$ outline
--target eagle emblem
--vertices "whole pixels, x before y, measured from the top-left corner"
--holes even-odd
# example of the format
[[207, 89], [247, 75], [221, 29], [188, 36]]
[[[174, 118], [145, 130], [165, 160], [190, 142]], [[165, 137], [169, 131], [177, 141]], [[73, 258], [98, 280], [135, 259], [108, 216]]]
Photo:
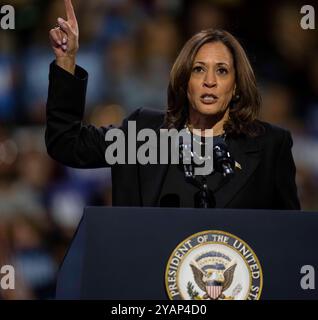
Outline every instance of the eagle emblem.
[[234, 235], [224, 231], [218, 230], [207, 230], [191, 235], [183, 241], [175, 248], [170, 257], [167, 264], [165, 276], [166, 282], [166, 288], [168, 295], [171, 300], [203, 300], [207, 301], [216, 300], [256, 300], [260, 299], [263, 285], [263, 277], [261, 265], [254, 251], [241, 239]]
[[188, 293], [195, 299], [206, 299], [213, 300], [222, 299], [220, 300], [229, 299], [234, 299], [234, 296], [240, 292], [240, 284], [233, 291], [232, 296], [226, 297], [224, 293], [231, 285], [233, 281], [235, 271], [237, 264], [224, 254], [220, 252], [210, 251], [199, 255], [195, 260], [190, 263], [191, 268], [195, 282], [200, 289], [206, 293], [201, 297], [199, 297], [197, 292], [193, 295], [193, 283], [188, 283]]

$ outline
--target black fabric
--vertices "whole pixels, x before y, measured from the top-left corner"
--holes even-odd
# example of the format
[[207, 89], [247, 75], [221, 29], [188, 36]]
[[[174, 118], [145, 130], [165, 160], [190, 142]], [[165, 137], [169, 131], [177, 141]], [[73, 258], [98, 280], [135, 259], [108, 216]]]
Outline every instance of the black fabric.
[[[181, 164], [178, 165], [170, 164], [159, 196], [159, 206], [164, 207], [200, 207], [198, 201], [200, 197], [200, 191], [199, 186], [191, 181], [185, 179], [185, 167]], [[192, 145], [196, 143], [201, 150], [201, 157], [213, 156], [213, 145], [220, 143], [225, 143], [225, 142], [222, 136], [217, 136], [205, 138], [203, 135], [202, 137], [195, 135], [191, 135], [192, 153], [194, 150]], [[208, 192], [211, 199], [211, 203], [215, 204], [214, 194], [222, 184], [224, 179], [220, 172], [213, 171], [212, 173], [206, 176], [196, 175], [195, 179], [200, 183], [201, 187], [205, 179], [208, 186]], [[207, 139], [211, 139], [211, 150], [206, 150], [205, 145], [207, 143]], [[194, 167], [201, 166], [197, 164], [192, 161]], [[198, 143], [202, 142], [201, 145]]]
[[[159, 198], [159, 206], [164, 207], [199, 207], [195, 200], [198, 196], [199, 188], [190, 182], [185, 180], [184, 171], [180, 165], [169, 165], [169, 166]], [[217, 189], [221, 186], [223, 179], [222, 175], [218, 172], [214, 172], [206, 177], [199, 176], [195, 177], [202, 183], [203, 178], [207, 179], [208, 188], [212, 197], [214, 198], [214, 194]]]
[[[291, 151], [292, 141], [290, 132], [264, 122], [265, 134], [256, 138], [244, 137], [227, 139], [229, 150], [241, 167], [236, 169], [234, 178], [225, 183], [215, 193], [216, 207], [222, 208], [287, 209], [300, 209], [295, 180], [295, 166]], [[47, 122], [45, 140], [49, 155], [56, 160], [65, 165], [77, 168], [93, 168], [110, 166], [105, 162], [105, 151], [110, 142], [105, 142], [105, 134], [113, 126], [97, 128], [82, 122], [84, 112], [86, 88], [88, 76], [85, 70], [77, 66], [75, 77], [57, 66], [53, 62], [50, 67], [49, 86], [47, 105]], [[135, 164], [117, 164], [112, 166], [113, 196], [113, 206], [158, 206], [161, 191], [169, 166], [165, 164], [149, 164], [145, 165]], [[137, 131], [146, 128], [154, 129], [158, 134], [164, 120], [164, 112], [145, 109], [138, 109], [124, 120], [120, 128], [124, 131], [127, 139], [127, 128], [129, 119], [137, 122]]]

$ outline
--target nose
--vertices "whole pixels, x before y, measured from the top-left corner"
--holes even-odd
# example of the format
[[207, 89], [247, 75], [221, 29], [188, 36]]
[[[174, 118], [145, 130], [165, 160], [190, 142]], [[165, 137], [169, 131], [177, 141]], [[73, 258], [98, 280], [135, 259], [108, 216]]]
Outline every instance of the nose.
[[207, 72], [206, 72], [203, 83], [203, 86], [206, 87], [211, 88], [216, 86], [217, 84], [216, 78], [214, 73], [213, 71], [209, 71]]

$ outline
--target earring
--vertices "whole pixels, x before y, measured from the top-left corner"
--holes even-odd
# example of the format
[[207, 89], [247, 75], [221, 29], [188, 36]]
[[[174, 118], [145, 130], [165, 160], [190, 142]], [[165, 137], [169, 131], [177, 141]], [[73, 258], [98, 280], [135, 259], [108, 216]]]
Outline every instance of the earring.
[[240, 95], [238, 94], [233, 94], [232, 99], [233, 102], [237, 102], [240, 98]]

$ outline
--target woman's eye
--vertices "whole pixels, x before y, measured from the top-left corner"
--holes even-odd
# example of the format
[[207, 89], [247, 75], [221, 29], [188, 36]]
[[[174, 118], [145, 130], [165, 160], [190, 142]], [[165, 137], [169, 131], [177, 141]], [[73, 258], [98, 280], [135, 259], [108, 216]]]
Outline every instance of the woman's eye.
[[199, 66], [197, 66], [193, 68], [193, 72], [202, 72], [203, 70], [203, 68]]
[[219, 68], [217, 71], [218, 73], [224, 75], [222, 74], [227, 74], [228, 72], [229, 71], [225, 68]]

